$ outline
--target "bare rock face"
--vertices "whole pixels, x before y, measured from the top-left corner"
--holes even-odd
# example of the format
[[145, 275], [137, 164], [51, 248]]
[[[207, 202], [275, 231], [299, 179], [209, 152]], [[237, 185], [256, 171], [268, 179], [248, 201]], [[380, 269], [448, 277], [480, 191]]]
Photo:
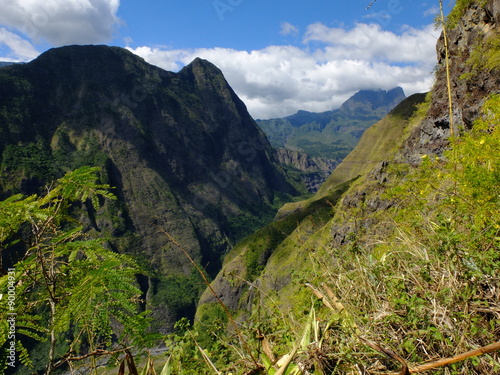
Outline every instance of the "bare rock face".
[[309, 192], [315, 193], [331, 174], [335, 168], [339, 163], [338, 161], [322, 157], [313, 157], [307, 154], [297, 151], [282, 149], [276, 149], [276, 157], [280, 164], [293, 168], [301, 172], [300, 177], [301, 181], [306, 187]]
[[[500, 76], [497, 71], [482, 69], [474, 73], [469, 59], [473, 51], [485, 45], [490, 37], [500, 32], [500, 0], [490, 0], [484, 7], [478, 2], [472, 2], [455, 26], [447, 31], [453, 113], [453, 126], [455, 135], [471, 127], [478, 116], [480, 108], [484, 102], [485, 98], [491, 94], [499, 92], [500, 82]], [[443, 33], [437, 44], [437, 51], [438, 67], [436, 75], [436, 83], [433, 88], [431, 105], [427, 118], [414, 132], [408, 141], [403, 153], [409, 162], [418, 163], [422, 154], [433, 153], [439, 154], [447, 147], [447, 139], [450, 134], [449, 104], [445, 60], [446, 52]], [[472, 72], [474, 78], [469, 78]]]

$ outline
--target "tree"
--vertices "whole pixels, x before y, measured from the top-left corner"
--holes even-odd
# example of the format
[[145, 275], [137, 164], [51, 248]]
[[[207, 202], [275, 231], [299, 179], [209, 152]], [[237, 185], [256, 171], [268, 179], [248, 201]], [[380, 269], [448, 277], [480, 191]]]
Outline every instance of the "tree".
[[[81, 225], [69, 213], [86, 204], [93, 209], [99, 209], [99, 198], [114, 199], [107, 185], [97, 185], [98, 168], [83, 167], [65, 175], [49, 188], [44, 196], [30, 196], [14, 195], [0, 203], [0, 249], [4, 255], [8, 251], [24, 252], [19, 262], [5, 272], [4, 267], [0, 281], [0, 292], [6, 296], [0, 300], [0, 310], [3, 318], [0, 324], [0, 347], [6, 347], [2, 369], [15, 366], [20, 362], [30, 366], [29, 354], [19, 339], [25, 337], [49, 343], [45, 374], [51, 374], [54, 369], [64, 364], [71, 364], [80, 359], [91, 358], [94, 365], [96, 356], [117, 351], [109, 349], [113, 343], [122, 351], [130, 344], [139, 344], [148, 325], [146, 312], [138, 313], [140, 291], [135, 284], [135, 275], [139, 273], [138, 267], [128, 256], [115, 253], [104, 246], [106, 239], [88, 239]], [[62, 349], [63, 354], [57, 354], [55, 349]]]

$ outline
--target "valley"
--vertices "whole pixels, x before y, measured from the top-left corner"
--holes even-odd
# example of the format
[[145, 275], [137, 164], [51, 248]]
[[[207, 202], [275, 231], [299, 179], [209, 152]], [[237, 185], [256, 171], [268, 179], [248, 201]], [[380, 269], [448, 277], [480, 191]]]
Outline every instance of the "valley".
[[[459, 1], [444, 24], [448, 39], [438, 39], [435, 81], [432, 91], [405, 96], [403, 89], [359, 91], [337, 109], [320, 113], [301, 111], [282, 119], [254, 120], [219, 68], [199, 57], [176, 73], [163, 70], [120, 47], [76, 45], [51, 49], [29, 63], [0, 66], [0, 293], [16, 283], [17, 343], [14, 357], [24, 362], [14, 371], [9, 368], [7, 354], [0, 355], [0, 370], [6, 373], [27, 374], [86, 373], [135, 374], [142, 373], [183, 374], [410, 374], [476, 349], [477, 354], [433, 370], [438, 374], [499, 374], [500, 306], [500, 85], [498, 55], [500, 48], [500, 2]], [[11, 345], [4, 317], [10, 310], [6, 299], [1, 299], [0, 348]]]

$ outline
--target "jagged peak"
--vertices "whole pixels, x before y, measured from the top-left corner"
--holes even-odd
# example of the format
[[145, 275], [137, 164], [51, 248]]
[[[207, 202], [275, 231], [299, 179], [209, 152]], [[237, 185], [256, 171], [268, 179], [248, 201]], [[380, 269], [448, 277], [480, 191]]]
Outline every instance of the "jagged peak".
[[353, 107], [357, 107], [356, 103], [366, 103], [371, 104], [374, 109], [387, 106], [392, 108], [393, 107], [406, 97], [402, 88], [400, 87], [396, 87], [389, 90], [376, 89], [378, 90], [360, 90], [341, 105], [340, 110], [344, 110], [353, 109]]
[[198, 79], [204, 77], [204, 78], [217, 76], [224, 77], [222, 71], [212, 63], [205, 59], [199, 58], [201, 57], [196, 57], [193, 61], [184, 67], [180, 72], [182, 74], [192, 74]]

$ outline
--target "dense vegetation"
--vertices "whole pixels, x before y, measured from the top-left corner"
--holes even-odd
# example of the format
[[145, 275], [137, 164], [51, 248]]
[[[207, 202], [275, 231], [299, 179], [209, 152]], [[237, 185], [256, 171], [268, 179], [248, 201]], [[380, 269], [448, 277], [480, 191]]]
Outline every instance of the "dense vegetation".
[[176, 74], [148, 64], [141, 58], [122, 48], [102, 46], [69, 46], [48, 50], [30, 63], [1, 67], [0, 72], [0, 200], [19, 193], [29, 196], [45, 194], [46, 188], [66, 173], [85, 166], [99, 167], [99, 181], [111, 186], [117, 200], [104, 200], [99, 210], [75, 210], [76, 218], [81, 221], [89, 238], [105, 238], [111, 250], [131, 256], [144, 272], [138, 281], [148, 309], [152, 310], [154, 328], [164, 333], [173, 329], [175, 321], [186, 316], [193, 318], [197, 299], [204, 287], [193, 267], [159, 229], [166, 230], [185, 246], [198, 265], [202, 265], [209, 275], [215, 276], [220, 269], [223, 257], [235, 243], [272, 220], [280, 204], [298, 193], [285, 172], [276, 161], [271, 146], [219, 70], [207, 61], [197, 59]]
[[[135, 275], [141, 271], [130, 257], [110, 251], [105, 245], [106, 239], [87, 239], [82, 225], [74, 220], [70, 214], [77, 206], [88, 205], [89, 209], [98, 209], [100, 198], [113, 199], [108, 186], [96, 183], [98, 168], [83, 167], [65, 175], [42, 196], [33, 195], [25, 197], [19, 194], [0, 202], [0, 244], [4, 261], [9, 272], [0, 278], [0, 288], [7, 293], [0, 301], [1, 320], [0, 325], [0, 369], [18, 369], [22, 363], [28, 368], [50, 374], [59, 367], [70, 368], [81, 358], [92, 358], [92, 365], [96, 365], [96, 357], [106, 354], [121, 352], [130, 345], [146, 345], [148, 335], [144, 333], [150, 322], [146, 317], [147, 312], [140, 312], [139, 303], [141, 292], [136, 285]], [[27, 350], [35, 347], [39, 354], [40, 358], [33, 358], [33, 350], [30, 356]]]

